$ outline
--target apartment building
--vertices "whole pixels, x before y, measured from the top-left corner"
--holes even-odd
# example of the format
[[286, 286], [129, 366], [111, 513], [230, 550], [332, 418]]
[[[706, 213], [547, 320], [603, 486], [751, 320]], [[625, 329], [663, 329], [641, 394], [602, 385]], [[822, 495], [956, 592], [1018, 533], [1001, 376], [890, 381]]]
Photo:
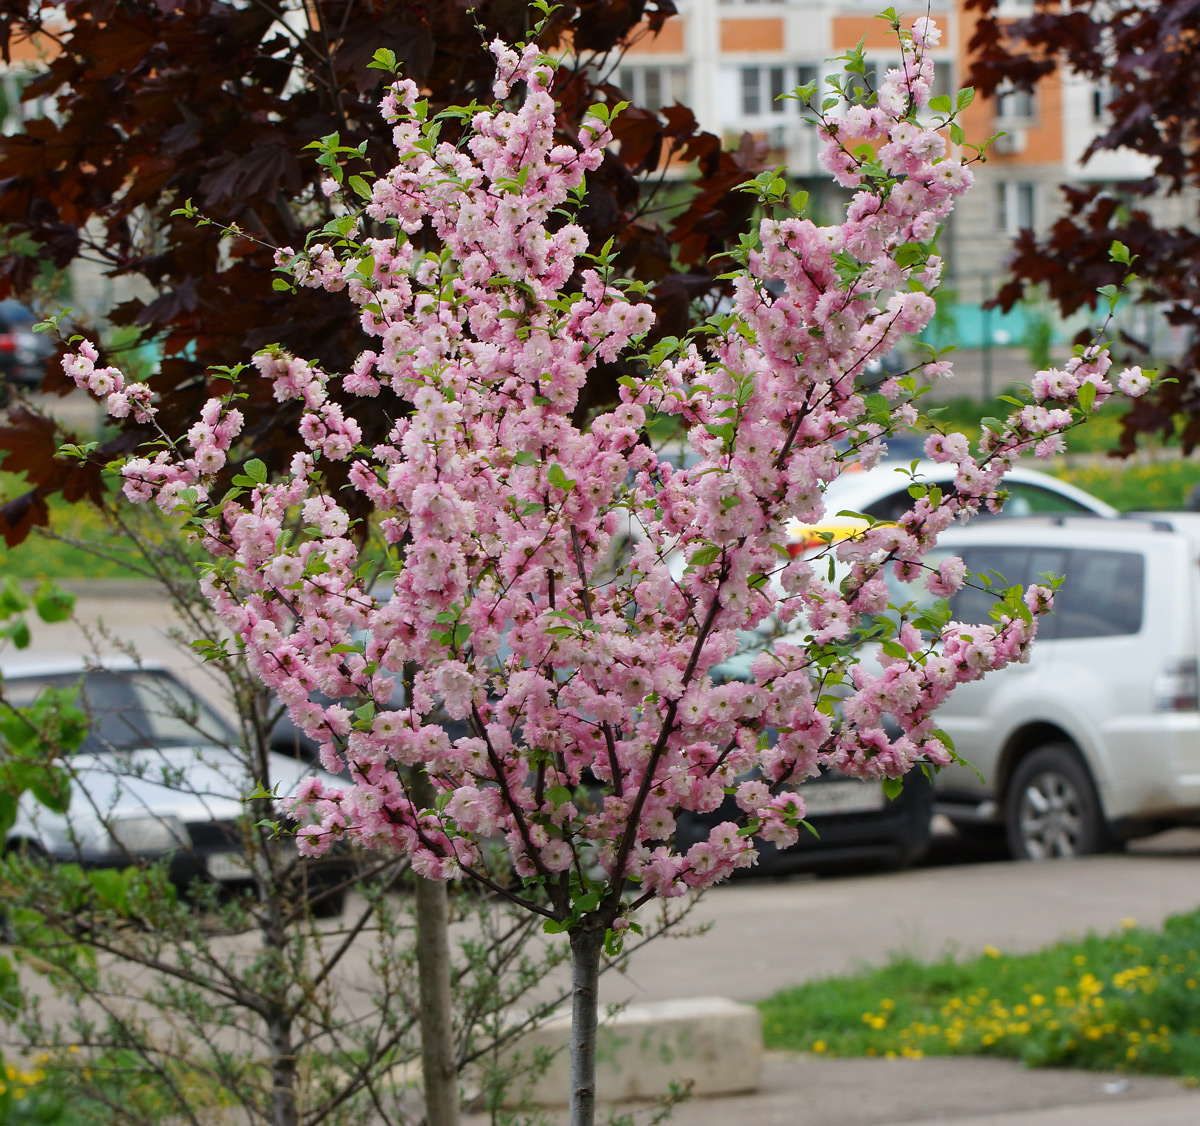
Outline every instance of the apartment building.
[[[771, 154], [811, 191], [817, 213], [832, 219], [838, 196], [817, 164], [816, 132], [803, 124], [799, 102], [780, 98], [798, 86], [840, 70], [840, 64], [828, 62], [865, 39], [868, 80], [898, 63], [900, 54], [894, 33], [877, 15], [882, 0], [680, 0], [680, 13], [657, 38], [646, 37], [622, 59], [616, 76], [638, 102], [652, 109], [676, 100], [690, 105], [704, 126], [734, 142], [745, 130], [762, 137]], [[1013, 234], [1025, 227], [1044, 232], [1060, 208], [1059, 185], [1065, 182], [1134, 180], [1149, 173], [1149, 165], [1131, 153], [1103, 153], [1082, 164], [1081, 157], [1105, 118], [1106, 91], [1077, 76], [1054, 74], [1033, 95], [1015, 90], [990, 99], [977, 98], [959, 119], [970, 142], [981, 143], [1000, 131], [1006, 134], [991, 145], [986, 163], [975, 165], [977, 187], [962, 200], [942, 239], [952, 285], [965, 309], [961, 327], [968, 338], [986, 330], [998, 334], [1001, 345], [1020, 330], [995, 315], [980, 317], [977, 309], [1001, 281]], [[905, 23], [929, 12], [944, 32], [933, 55], [938, 68], [938, 92], [950, 92], [962, 85], [976, 15], [959, 0], [928, 10], [925, 4], [895, 4]], [[1009, 0], [1013, 17], [1032, 11], [1028, 0]]]

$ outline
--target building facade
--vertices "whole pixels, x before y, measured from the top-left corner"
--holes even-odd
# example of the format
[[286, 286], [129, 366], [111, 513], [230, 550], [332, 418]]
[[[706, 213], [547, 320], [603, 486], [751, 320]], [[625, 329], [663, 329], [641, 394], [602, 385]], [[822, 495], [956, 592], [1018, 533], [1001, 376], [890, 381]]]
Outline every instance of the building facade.
[[[817, 81], [817, 99], [831, 95], [824, 76], [841, 71], [834, 59], [864, 40], [868, 81], [899, 63], [900, 51], [888, 23], [876, 17], [880, 0], [680, 0], [680, 13], [657, 38], [645, 37], [622, 58], [614, 77], [638, 103], [654, 109], [677, 100], [691, 107], [704, 127], [735, 143], [744, 131], [762, 138], [770, 155], [811, 191], [818, 219], [833, 220], [838, 197], [816, 160], [818, 145], [815, 130], [803, 123], [803, 106], [785, 96], [797, 86]], [[1082, 155], [1104, 121], [1106, 94], [1102, 87], [1076, 76], [1055, 74], [1042, 81], [1034, 95], [1014, 90], [992, 98], [977, 98], [959, 118], [969, 142], [980, 144], [1000, 131], [1006, 134], [991, 144], [986, 162], [973, 165], [977, 187], [964, 198], [942, 238], [949, 278], [961, 304], [975, 307], [994, 294], [1004, 275], [1012, 238], [1023, 227], [1044, 233], [1061, 207], [1060, 183], [1132, 180], [1149, 175], [1149, 165], [1132, 153], [1101, 153], [1083, 165]], [[939, 46], [931, 52], [939, 71], [935, 93], [951, 93], [962, 84], [976, 16], [956, 1], [928, 12], [943, 31]], [[924, 4], [896, 4], [905, 24], [928, 11]], [[1031, 13], [1031, 3], [1010, 0], [1013, 17]]]

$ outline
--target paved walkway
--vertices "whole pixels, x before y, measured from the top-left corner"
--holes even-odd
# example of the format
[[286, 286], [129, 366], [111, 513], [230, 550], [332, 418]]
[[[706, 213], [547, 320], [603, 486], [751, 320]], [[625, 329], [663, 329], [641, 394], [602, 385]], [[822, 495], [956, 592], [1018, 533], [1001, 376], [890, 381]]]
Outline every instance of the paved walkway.
[[[690, 1101], [674, 1109], [669, 1126], [904, 1126], [1193, 1126], [1200, 1122], [1200, 1092], [1185, 1090], [1174, 1080], [1061, 1070], [1027, 1070], [1012, 1062], [986, 1059], [834, 1060], [779, 1056], [767, 1059], [760, 1089], [752, 1095]], [[637, 1122], [646, 1123], [650, 1107], [605, 1108], [598, 1121], [606, 1122], [607, 1112], [634, 1113]], [[468, 1115], [463, 1126], [486, 1126], [489, 1120], [483, 1115]], [[564, 1111], [549, 1115], [555, 1126], [567, 1121]]]

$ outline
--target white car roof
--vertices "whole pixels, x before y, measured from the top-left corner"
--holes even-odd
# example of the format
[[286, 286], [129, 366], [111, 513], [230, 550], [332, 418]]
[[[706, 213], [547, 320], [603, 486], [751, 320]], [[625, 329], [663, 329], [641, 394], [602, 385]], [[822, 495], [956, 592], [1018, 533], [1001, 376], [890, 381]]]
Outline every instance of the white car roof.
[[[839, 510], [862, 511], [869, 505], [907, 487], [910, 482], [911, 462], [888, 461], [868, 470], [845, 472], [831, 483], [825, 494], [827, 513], [832, 516]], [[1112, 518], [1119, 514], [1116, 509], [1083, 490], [1043, 472], [1018, 466], [1005, 475], [1008, 482], [1034, 485], [1056, 493], [1101, 516]], [[946, 484], [954, 479], [957, 469], [955, 464], [921, 460], [915, 466], [915, 480], [932, 484]]]
[[160, 663], [151, 661], [136, 661], [126, 655], [105, 656], [98, 659], [72, 654], [54, 656], [38, 655], [25, 657], [19, 654], [8, 653], [0, 661], [0, 676], [11, 679], [82, 673], [93, 668], [97, 668], [120, 672], [144, 671], [154, 673], [164, 671], [165, 666]]
[[938, 544], [954, 551], [973, 545], [987, 544], [1074, 547], [1101, 550], [1130, 550], [1180, 535], [1186, 538], [1194, 548], [1200, 548], [1200, 513], [1156, 513], [1107, 519], [1067, 515], [1032, 516], [951, 527], [939, 535]]

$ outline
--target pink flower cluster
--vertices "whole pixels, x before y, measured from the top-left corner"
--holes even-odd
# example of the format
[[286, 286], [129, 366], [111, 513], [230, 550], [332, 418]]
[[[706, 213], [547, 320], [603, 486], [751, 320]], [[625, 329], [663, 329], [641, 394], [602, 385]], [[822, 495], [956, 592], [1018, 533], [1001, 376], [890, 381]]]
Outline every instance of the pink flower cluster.
[[[954, 686], [1025, 656], [1049, 592], [1036, 588], [993, 627], [951, 625], [931, 639], [906, 622], [890, 655], [872, 670], [853, 651], [856, 626], [887, 606], [886, 566], [946, 597], [965, 581], [961, 561], [921, 562], [948, 524], [999, 500], [1005, 472], [1026, 449], [1046, 449], [1079, 414], [1079, 388], [1091, 382], [1097, 402], [1109, 393], [1101, 352], [1035, 380], [1036, 402], [985, 438], [977, 458], [957, 434], [930, 438], [929, 456], [957, 464], [956, 493], [919, 499], [904, 518], [837, 545], [837, 572], [785, 552], [787, 519], [819, 520], [825, 487], [843, 469], [837, 439], [875, 457], [892, 428], [915, 421], [910, 389], [893, 379], [880, 388], [891, 408], [883, 417], [855, 385], [866, 364], [930, 322], [941, 261], [928, 244], [972, 174], [915, 110], [927, 101], [936, 27], [921, 19], [874, 105], [825, 122], [825, 164], [841, 182], [861, 187], [841, 225], [821, 227], [802, 217], [762, 220], [725, 326], [704, 345], [666, 347], [641, 377], [623, 380], [620, 403], [580, 428], [571, 419], [596, 364], [626, 355], [653, 324], [650, 306], [632, 301], [587, 252], [587, 235], [569, 220], [587, 171], [597, 167], [612, 136], [600, 112], [570, 145], [557, 136], [549, 61], [496, 44], [498, 98], [524, 84], [521, 106], [476, 111], [465, 146], [437, 142], [412, 83], [399, 82], [383, 101], [400, 159], [374, 186], [366, 212], [375, 229], [347, 256], [320, 244], [281, 254], [300, 283], [346, 292], [374, 344], [339, 381], [276, 348], [254, 359], [279, 399], [303, 402], [303, 443], [286, 476], [210, 508], [206, 491], [242, 426], [229, 401], [213, 400], [187, 436], [194, 450], [128, 463], [126, 492], [176, 507], [185, 488], [195, 489], [195, 527], [219, 563], [203, 584], [256, 674], [276, 692], [332, 770], [349, 765], [351, 785], [308, 784], [295, 798], [301, 851], [318, 853], [339, 837], [406, 852], [425, 876], [487, 875], [483, 840], [502, 838], [517, 874], [543, 882], [559, 919], [569, 916], [571, 880], [602, 882], [613, 915], [626, 881], [640, 882], [643, 897], [681, 895], [754, 861], [752, 838], [728, 821], [682, 854], [672, 844], [679, 811], [714, 812], [731, 792], [754, 834], [786, 847], [804, 814], [802, 782], [826, 764], [861, 777], [897, 777], [916, 764], [950, 762], [932, 715]], [[349, 481], [374, 507], [371, 531], [394, 565], [385, 591], [363, 586], [364, 550], [338, 497], [325, 491], [321, 465], [349, 459]], [[411, 405], [380, 444], [365, 449], [351, 407], [387, 385]], [[783, 639], [752, 661], [750, 682], [719, 683], [712, 673], [739, 650], [741, 632], [774, 621]], [[678, 416], [695, 462], [681, 470], [647, 441], [647, 423], [659, 414]], [[421, 765], [442, 795], [434, 808], [414, 804], [406, 778]], [[93, 350], [67, 360], [94, 391]], [[876, 144], [882, 179], [845, 142]], [[397, 707], [396, 683], [415, 666], [410, 695]]]
[[63, 356], [62, 364], [65, 374], [72, 378], [76, 385], [105, 401], [107, 412], [114, 418], [124, 418], [132, 414], [137, 422], [148, 422], [155, 412], [149, 387], [144, 384], [127, 384], [122, 373], [114, 367], [95, 368], [99, 353], [91, 342], [84, 340], [77, 351]]

